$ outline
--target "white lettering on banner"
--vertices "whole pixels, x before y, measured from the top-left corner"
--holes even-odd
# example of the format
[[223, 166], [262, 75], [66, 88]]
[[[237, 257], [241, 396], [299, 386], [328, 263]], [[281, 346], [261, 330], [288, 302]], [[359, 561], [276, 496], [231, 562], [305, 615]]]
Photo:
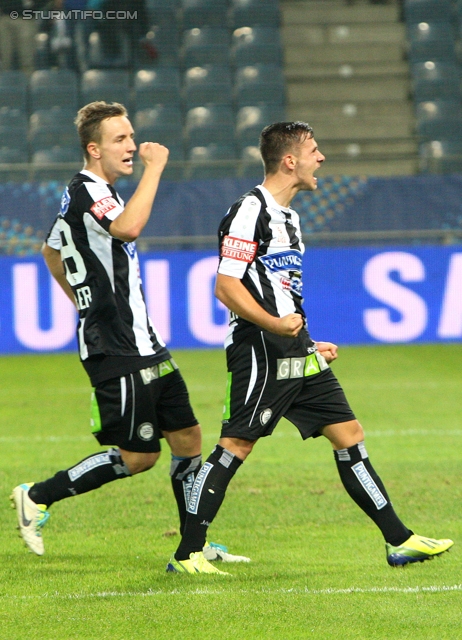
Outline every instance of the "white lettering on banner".
[[462, 338], [462, 253], [454, 253], [451, 257], [445, 288], [440, 319], [437, 331], [438, 336], [445, 338]]
[[428, 315], [426, 303], [418, 294], [391, 279], [390, 275], [395, 271], [403, 282], [422, 282], [425, 277], [425, 267], [419, 258], [412, 254], [404, 252], [384, 252], [374, 256], [366, 263], [363, 273], [363, 281], [365, 288], [369, 294], [398, 312], [402, 317], [396, 321], [392, 320], [390, 308], [365, 309], [364, 314], [364, 324], [367, 331], [372, 337], [384, 342], [405, 342], [418, 338], [426, 328]]
[[188, 275], [188, 301], [189, 325], [191, 332], [195, 339], [209, 345], [222, 346], [228, 330], [228, 313], [223, 313], [223, 323], [217, 324], [214, 319], [215, 304], [225, 312], [225, 306], [214, 297], [214, 284], [219, 260], [215, 257], [209, 257], [198, 261], [191, 268]]
[[54, 279], [50, 275], [51, 287], [50, 303], [51, 307], [50, 313], [51, 325], [49, 329], [40, 329], [40, 311], [38, 273], [38, 266], [34, 263], [20, 263], [13, 266], [12, 277], [14, 324], [14, 333], [19, 342], [26, 347], [37, 351], [59, 349], [65, 347], [73, 338], [75, 334], [76, 320], [75, 308]]
[[171, 339], [170, 295], [170, 266], [168, 260], [147, 260], [144, 264], [144, 278], [143, 278], [148, 314], [163, 340], [168, 344]]

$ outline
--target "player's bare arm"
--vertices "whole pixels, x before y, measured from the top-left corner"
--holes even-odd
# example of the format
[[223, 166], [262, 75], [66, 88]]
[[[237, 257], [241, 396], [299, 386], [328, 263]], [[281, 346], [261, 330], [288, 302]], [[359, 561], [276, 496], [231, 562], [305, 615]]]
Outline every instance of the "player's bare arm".
[[168, 160], [169, 150], [159, 143], [145, 142], [139, 146], [139, 156], [144, 165], [143, 175], [134, 194], [125, 207], [124, 211], [112, 222], [109, 228], [111, 235], [123, 241], [130, 242], [137, 239], [148, 222], [162, 173]]
[[216, 283], [215, 294], [218, 299], [228, 308], [242, 318], [257, 325], [266, 330], [281, 336], [290, 337], [296, 337], [303, 327], [303, 319], [301, 315], [296, 313], [291, 314], [281, 317], [275, 317], [271, 315], [261, 307], [244, 286], [240, 279], [222, 274], [218, 274]]
[[46, 264], [52, 276], [58, 283], [75, 307], [76, 305], [74, 295], [71, 287], [66, 279], [64, 266], [61, 257], [60, 251], [57, 250], [44, 243], [41, 250]]
[[325, 359], [329, 363], [333, 361], [338, 358], [338, 346], [333, 343], [329, 342], [321, 341], [315, 341], [315, 344], [319, 352]]

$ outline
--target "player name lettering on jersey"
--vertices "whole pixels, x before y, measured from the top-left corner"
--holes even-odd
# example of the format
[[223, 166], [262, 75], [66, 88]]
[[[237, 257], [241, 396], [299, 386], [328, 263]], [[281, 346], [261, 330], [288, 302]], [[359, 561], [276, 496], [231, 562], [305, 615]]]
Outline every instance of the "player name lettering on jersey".
[[108, 196], [94, 203], [91, 210], [97, 218], [101, 220], [106, 214], [120, 206], [118, 202], [112, 196]]
[[240, 239], [229, 236], [225, 236], [223, 240], [221, 252], [222, 257], [226, 257], [250, 263], [252, 262], [256, 254], [258, 246], [257, 242]]

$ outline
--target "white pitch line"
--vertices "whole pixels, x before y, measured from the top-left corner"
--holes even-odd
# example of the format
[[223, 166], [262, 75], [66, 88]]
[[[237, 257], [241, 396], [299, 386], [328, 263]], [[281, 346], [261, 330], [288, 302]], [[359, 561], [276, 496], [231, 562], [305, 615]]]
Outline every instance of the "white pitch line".
[[[457, 592], [462, 590], [462, 584], [454, 585], [440, 585], [405, 587], [377, 587], [363, 588], [359, 587], [315, 589], [303, 588], [256, 589], [252, 590], [239, 588], [238, 593], [255, 595], [264, 594], [326, 595], [339, 595], [355, 593], [364, 594], [415, 594]], [[8, 595], [0, 596], [0, 600], [32, 600], [49, 599], [78, 600], [98, 598], [149, 597], [164, 595], [179, 595], [184, 597], [186, 591], [177, 589], [169, 590], [157, 589], [144, 592], [106, 592], [66, 594], [57, 593], [34, 595]], [[220, 589], [203, 587], [188, 591], [188, 595], [218, 595], [228, 593], [230, 589]]]

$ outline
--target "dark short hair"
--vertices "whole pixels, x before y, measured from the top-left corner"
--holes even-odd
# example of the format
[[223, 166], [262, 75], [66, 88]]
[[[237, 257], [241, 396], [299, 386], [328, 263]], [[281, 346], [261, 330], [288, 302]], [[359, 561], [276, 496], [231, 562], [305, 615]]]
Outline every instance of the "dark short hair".
[[95, 142], [99, 143], [101, 139], [101, 125], [102, 121], [113, 117], [128, 116], [128, 113], [124, 105], [114, 102], [110, 104], [103, 101], [95, 101], [84, 106], [78, 111], [75, 123], [79, 137], [81, 146], [87, 160], [89, 157], [87, 146], [90, 142]]
[[284, 154], [301, 144], [308, 138], [312, 138], [314, 135], [313, 128], [307, 123], [298, 121], [296, 122], [279, 122], [271, 124], [264, 128], [260, 135], [260, 150], [265, 170], [265, 174], [271, 174], [276, 172]]

